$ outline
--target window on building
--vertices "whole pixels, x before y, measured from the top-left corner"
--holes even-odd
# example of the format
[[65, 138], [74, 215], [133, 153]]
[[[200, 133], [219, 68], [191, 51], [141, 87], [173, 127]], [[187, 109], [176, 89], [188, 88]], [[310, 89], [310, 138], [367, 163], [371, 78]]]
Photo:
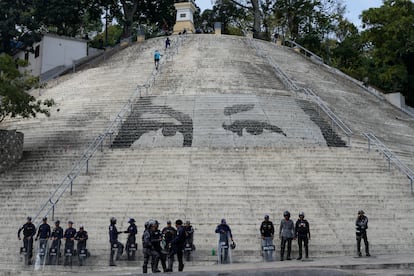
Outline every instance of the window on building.
[[29, 59], [29, 52], [25, 52], [25, 58], [24, 56], [25, 61], [28, 61]]
[[36, 45], [35, 52], [35, 58], [37, 58], [40, 54], [40, 45], [38, 45], [37, 47]]
[[180, 13], [180, 18], [185, 18], [186, 16], [185, 12], [184, 14], [183, 12], [181, 15]]

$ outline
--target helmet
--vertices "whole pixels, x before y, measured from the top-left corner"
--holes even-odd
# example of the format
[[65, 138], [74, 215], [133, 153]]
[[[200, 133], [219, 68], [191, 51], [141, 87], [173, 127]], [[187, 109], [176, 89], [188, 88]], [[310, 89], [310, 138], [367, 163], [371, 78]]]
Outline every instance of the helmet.
[[222, 218], [224, 219], [221, 219], [221, 224], [226, 224], [226, 219]]
[[230, 244], [230, 248], [234, 250], [236, 247], [236, 243], [234, 241]]
[[32, 217], [28, 216], [27, 219], [27, 221], [31, 221], [32, 219]]
[[85, 226], [81, 225], [80, 224], [79, 229], [84, 229], [84, 227]]
[[265, 215], [264, 218], [265, 220], [269, 219], [269, 215]]
[[301, 216], [305, 217], [305, 213], [302, 211], [300, 212], [299, 213], [299, 217], [301, 217]]
[[284, 217], [287, 217], [285, 216], [290, 217], [290, 212], [286, 210], [283, 214]]
[[151, 218], [148, 222], [148, 226], [150, 227], [154, 225], [156, 225], [156, 221], [152, 219]]
[[182, 220], [178, 219], [179, 220], [176, 220], [175, 224], [180, 226], [181, 225], [183, 224]]
[[358, 213], [358, 215], [364, 215], [365, 214], [363, 210], [359, 210]]
[[189, 220], [187, 220], [185, 224], [188, 225], [190, 225], [191, 224]]
[[136, 222], [134, 218], [130, 218], [128, 222], [128, 223], [132, 224], [130, 223], [135, 223]]
[[111, 225], [112, 224], [116, 224], [117, 219], [115, 217], [111, 217], [110, 220]]
[[60, 224], [60, 220], [56, 220], [55, 223], [56, 225]]
[[149, 221], [145, 222], [144, 226], [146, 230], [147, 229], [149, 228]]

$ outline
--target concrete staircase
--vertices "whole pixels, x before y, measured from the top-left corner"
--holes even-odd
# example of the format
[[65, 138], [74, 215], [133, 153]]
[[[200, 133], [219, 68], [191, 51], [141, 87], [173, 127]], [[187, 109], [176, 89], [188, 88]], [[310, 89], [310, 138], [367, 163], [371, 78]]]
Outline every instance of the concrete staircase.
[[[286, 90], [264, 59], [256, 55], [245, 38], [209, 35], [189, 36], [177, 55], [162, 66], [154, 84], [135, 104], [119, 131], [114, 134], [114, 142], [96, 154], [90, 163], [89, 174], [83, 173], [76, 179], [72, 196], [68, 193], [59, 201], [54, 219], [75, 220], [75, 227], [83, 224], [90, 235], [89, 247], [93, 256], [85, 269], [102, 269], [108, 262], [108, 226], [110, 216], [118, 217], [118, 227], [124, 231], [129, 217], [135, 217], [141, 236], [144, 222], [150, 218], [157, 218], [163, 226], [168, 219], [191, 220], [196, 230], [194, 263], [213, 264], [216, 259], [210, 253], [217, 243], [214, 228], [224, 216], [232, 228], [237, 245], [233, 258], [237, 262], [261, 260], [258, 230], [264, 214], [269, 214], [277, 229], [283, 210], [289, 209], [295, 218], [302, 209], [312, 226], [311, 256], [320, 256], [353, 254], [355, 249], [354, 221], [357, 210], [364, 209], [370, 219], [369, 236], [373, 253], [412, 253], [414, 204], [406, 179], [395, 171], [389, 171], [381, 156], [373, 152], [366, 153], [362, 139], [356, 136], [353, 149], [343, 147], [345, 140], [320, 116], [314, 105], [301, 96]], [[105, 129], [128, 99], [137, 85], [142, 85], [151, 76], [153, 68], [152, 52], [163, 47], [163, 39], [156, 39], [125, 49], [102, 65], [55, 81], [40, 93], [42, 98], [54, 98], [58, 103], [49, 119], [43, 117], [27, 120], [7, 120], [6, 127], [25, 132], [25, 156], [21, 164], [8, 172], [0, 175], [1, 217], [9, 225], [0, 229], [0, 239], [10, 243], [0, 248], [0, 266], [6, 269], [20, 269], [17, 252], [20, 245], [15, 233], [26, 217], [35, 213], [76, 162], [89, 142]], [[371, 130], [393, 146], [401, 149], [409, 160], [413, 149], [409, 139], [413, 133], [410, 121], [400, 121], [397, 128], [395, 116], [406, 120], [405, 115], [285, 48], [277, 48], [268, 43], [258, 42], [296, 82], [311, 88], [358, 133]]]

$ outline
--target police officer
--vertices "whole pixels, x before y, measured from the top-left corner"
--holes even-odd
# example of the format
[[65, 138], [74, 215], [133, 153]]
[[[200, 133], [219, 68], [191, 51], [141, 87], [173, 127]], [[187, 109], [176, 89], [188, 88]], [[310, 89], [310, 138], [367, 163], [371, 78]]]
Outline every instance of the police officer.
[[284, 219], [281, 220], [279, 231], [279, 237], [281, 241], [280, 261], [284, 261], [284, 255], [286, 242], [288, 246], [287, 251], [287, 255], [286, 260], [291, 260], [291, 246], [292, 240], [294, 237], [294, 224], [292, 220], [290, 218], [290, 212], [288, 211], [283, 212]]
[[171, 241], [171, 249], [169, 257], [168, 270], [170, 272], [174, 271], [173, 270], [174, 255], [177, 255], [178, 263], [179, 261], [178, 271], [183, 271], [184, 267], [183, 258], [183, 251], [184, 249], [186, 236], [185, 231], [182, 220], [178, 219], [175, 224], [176, 224], [177, 234], [175, 238]]
[[88, 238], [88, 234], [87, 231], [84, 230], [84, 226], [82, 225], [80, 225], [79, 230], [76, 234], [75, 236], [75, 240], [77, 240], [77, 251], [79, 255], [81, 251], [82, 250], [86, 250], [86, 246]]
[[162, 272], [158, 269], [158, 265], [160, 258], [164, 272], [167, 270], [165, 261], [161, 256], [161, 250], [162, 232], [158, 229], [159, 225], [158, 221], [156, 219], [150, 226], [150, 237], [152, 246], [151, 250], [152, 262], [151, 261], [152, 267], [152, 272], [155, 273]]
[[162, 253], [160, 257], [160, 258], [164, 259], [161, 261], [167, 261], [167, 257], [169, 256], [171, 247], [171, 242], [175, 237], [177, 235], [177, 231], [172, 225], [170, 220], [167, 221], [167, 226], [162, 229], [163, 240], [164, 244], [164, 248], [161, 253]]
[[150, 256], [151, 258], [151, 253], [152, 245], [151, 241], [150, 224], [152, 224], [152, 221], [147, 221], [145, 224], [144, 228], [145, 228], [142, 236], [143, 254], [144, 259], [143, 266], [143, 272], [144, 274], [147, 273], [147, 267], [149, 260]]
[[[260, 230], [262, 241], [262, 247], [266, 247], [273, 246], [274, 228], [273, 222], [269, 220], [269, 216], [265, 214], [264, 219], [265, 220], [261, 223]], [[264, 252], [266, 261], [271, 261], [273, 257], [272, 258], [273, 251], [271, 250], [267, 250]]]
[[63, 230], [61, 226], [60, 228], [60, 221], [58, 220], [55, 221], [55, 226], [51, 234], [52, 245], [51, 248], [56, 248], [58, 255], [60, 252], [60, 248], [61, 240], [63, 237]]
[[32, 222], [31, 223], [32, 219], [31, 217], [27, 217], [27, 221], [18, 231], [18, 239], [21, 240], [20, 234], [23, 230], [23, 245], [28, 255], [28, 263], [30, 266], [32, 257], [33, 251], [32, 253], [33, 245], [33, 237], [36, 233], [36, 228]]
[[[218, 225], [217, 226], [215, 230], [215, 233], [218, 233], [220, 236], [219, 241], [220, 245], [222, 243], [224, 243], [228, 246], [226, 247], [230, 246], [229, 241], [229, 237], [234, 245], [234, 242], [231, 229], [224, 218], [222, 220], [221, 218], [221, 223]], [[227, 263], [228, 261], [228, 248], [226, 248], [223, 253], [220, 253], [221, 261], [223, 263]]]
[[[65, 231], [63, 237], [63, 238], [65, 241], [65, 252], [69, 251], [67, 250], [69, 249], [72, 253], [73, 255], [74, 249], [74, 241], [76, 233], [76, 229], [74, 228], [73, 227], [73, 223], [72, 221], [68, 221], [68, 227]], [[67, 265], [67, 258], [65, 258], [64, 266], [65, 265]]]
[[358, 212], [358, 216], [356, 220], [356, 234], [357, 246], [358, 256], [360, 257], [362, 256], [361, 249], [361, 239], [363, 239], [364, 240], [366, 256], [368, 257], [371, 256], [369, 252], [369, 245], [367, 237], [368, 222], [368, 218], [366, 217], [364, 212], [363, 210], [359, 210]]
[[117, 250], [116, 260], [118, 260], [122, 254], [123, 252], [123, 245], [118, 240], [118, 234], [123, 233], [118, 231], [116, 227], [116, 223], [117, 221], [115, 217], [110, 218], [109, 235], [109, 239], [111, 247], [110, 260], [110, 266], [116, 266], [115, 262], [114, 261], [114, 251], [113, 249], [116, 244]]
[[305, 257], [309, 259], [308, 248], [308, 243], [311, 238], [310, 234], [310, 230], [308, 221], [304, 219], [305, 215], [303, 211], [299, 213], [299, 218], [296, 223], [295, 226], [295, 237], [296, 237], [298, 241], [299, 253], [297, 260], [301, 260], [302, 258], [302, 243], [304, 244], [305, 252]]
[[186, 240], [192, 247], [193, 243], [194, 230], [193, 228], [190, 221], [188, 220], [187, 220], [184, 227], [186, 235]]
[[47, 217], [45, 217], [42, 219], [43, 223], [39, 226], [38, 231], [35, 239], [36, 241], [40, 238], [39, 244], [39, 248], [46, 248], [47, 244], [47, 241], [51, 235], [51, 230], [50, 226], [47, 222]]
[[135, 245], [136, 243], [137, 226], [136, 226], [134, 218], [130, 218], [128, 222], [130, 224], [126, 231], [124, 233], [128, 234], [126, 246], [126, 251], [128, 256], [128, 260], [131, 260], [132, 258], [131, 254], [129, 249], [131, 245]]

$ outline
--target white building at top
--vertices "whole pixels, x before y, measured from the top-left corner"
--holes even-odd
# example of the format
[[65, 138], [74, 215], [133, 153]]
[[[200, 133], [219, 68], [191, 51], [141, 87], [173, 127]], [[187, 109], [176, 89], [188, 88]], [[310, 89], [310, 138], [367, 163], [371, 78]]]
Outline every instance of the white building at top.
[[15, 58], [23, 59], [29, 62], [29, 65], [23, 69], [28, 70], [32, 76], [40, 76], [45, 73], [54, 69], [68, 67], [72, 66], [75, 61], [88, 56], [88, 44], [86, 40], [79, 39], [51, 34], [44, 34], [41, 41], [36, 43], [33, 45], [34, 53], [26, 51], [22, 51], [15, 55]]

